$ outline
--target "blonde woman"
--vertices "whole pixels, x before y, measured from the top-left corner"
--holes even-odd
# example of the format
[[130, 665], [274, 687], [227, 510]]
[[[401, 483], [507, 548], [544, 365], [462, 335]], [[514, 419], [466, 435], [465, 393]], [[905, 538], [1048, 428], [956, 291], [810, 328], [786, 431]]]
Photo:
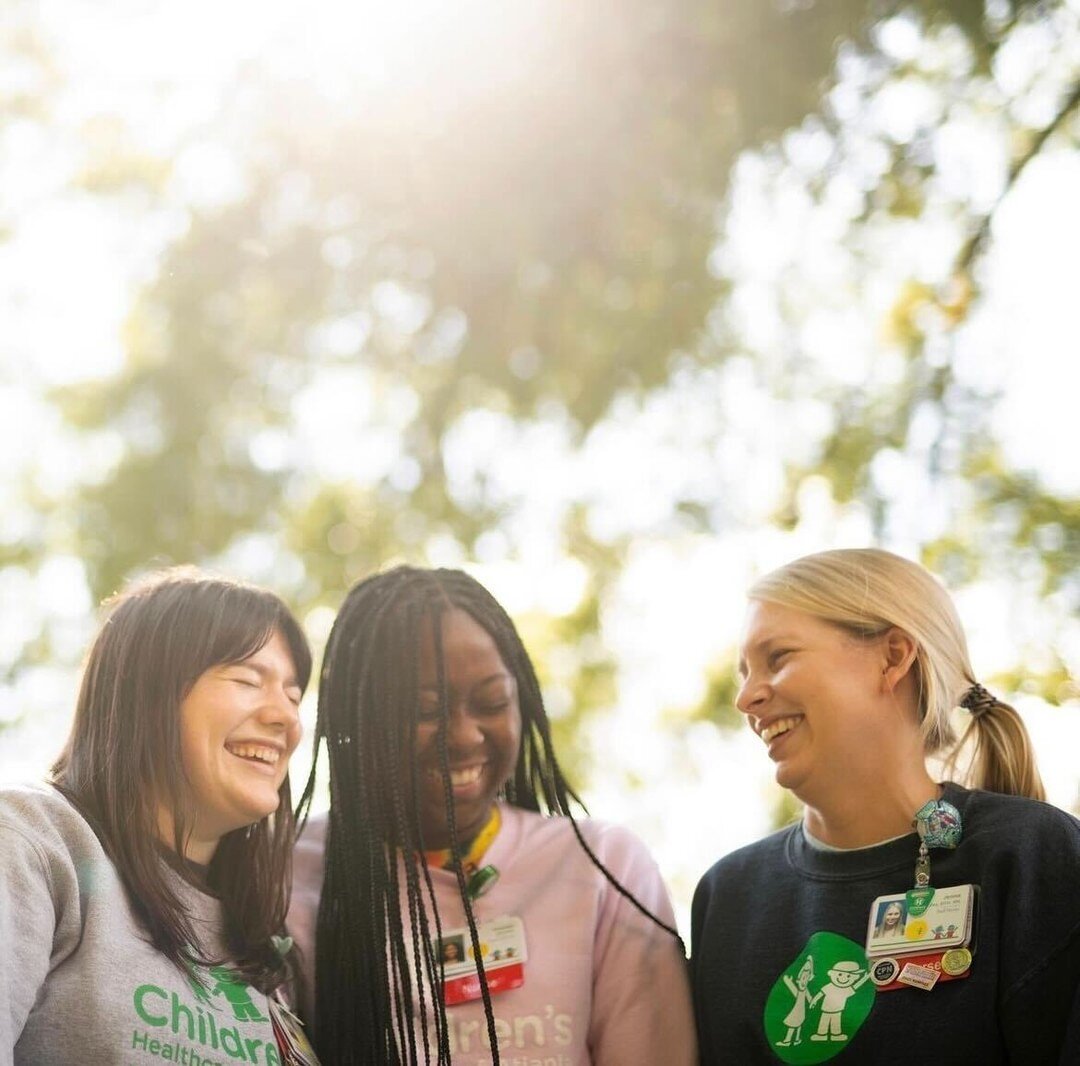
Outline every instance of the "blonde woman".
[[[1080, 1061], [1067, 1025], [1080, 979], [1080, 822], [1046, 803], [1026, 733], [1017, 713], [982, 687], [971, 669], [961, 624], [947, 593], [922, 566], [886, 552], [868, 549], [826, 552], [802, 558], [762, 578], [752, 589], [741, 653], [738, 705], [776, 766], [776, 780], [805, 804], [803, 821], [722, 859], [700, 880], [692, 910], [692, 979], [703, 1063], [823, 1062], [840, 1055], [851, 1063], [1037, 1064]], [[927, 754], [951, 755], [965, 740], [975, 746], [969, 786], [936, 781], [927, 770]], [[815, 976], [804, 988], [803, 1043], [795, 1048], [791, 1030], [792, 992], [811, 957]], [[951, 711], [961, 704], [970, 716], [962, 738], [954, 736]], [[876, 925], [881, 915], [904, 913], [903, 935]]]

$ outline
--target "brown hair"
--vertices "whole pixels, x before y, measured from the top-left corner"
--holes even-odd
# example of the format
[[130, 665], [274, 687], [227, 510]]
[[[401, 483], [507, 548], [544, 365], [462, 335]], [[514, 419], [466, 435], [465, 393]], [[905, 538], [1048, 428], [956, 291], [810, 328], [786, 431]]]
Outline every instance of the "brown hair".
[[[187, 568], [177, 568], [150, 575], [106, 603], [110, 611], [88, 651], [71, 733], [52, 769], [52, 782], [89, 820], [121, 877], [134, 908], [156, 947], [176, 964], [211, 962], [196, 953], [197, 940], [189, 917], [163, 868], [157, 816], [159, 802], [171, 807], [175, 830], [172, 844], [179, 856], [194, 815], [185, 785], [179, 738], [179, 706], [201, 674], [215, 665], [243, 660], [263, 647], [275, 632], [280, 632], [289, 648], [301, 690], [310, 678], [311, 656], [304, 634], [284, 603], [270, 592]], [[251, 982], [267, 991], [285, 978], [284, 966], [270, 939], [283, 929], [289, 894], [294, 823], [287, 775], [276, 814], [223, 836], [209, 867], [209, 886], [221, 899], [226, 922], [225, 938], [232, 964]]]
[[[972, 758], [968, 776], [975, 787], [1045, 800], [1045, 794], [1026, 729], [1016, 710], [977, 685], [960, 619], [946, 590], [923, 566], [886, 551], [870, 548], [827, 551], [805, 556], [762, 577], [751, 588], [748, 597], [800, 609], [863, 639], [879, 636], [895, 626], [908, 634], [917, 644], [918, 709], [926, 753], [949, 752], [945, 766], [955, 770], [958, 755], [971, 742]], [[951, 711], [960, 704], [970, 711], [970, 721], [958, 741], [950, 721]]]

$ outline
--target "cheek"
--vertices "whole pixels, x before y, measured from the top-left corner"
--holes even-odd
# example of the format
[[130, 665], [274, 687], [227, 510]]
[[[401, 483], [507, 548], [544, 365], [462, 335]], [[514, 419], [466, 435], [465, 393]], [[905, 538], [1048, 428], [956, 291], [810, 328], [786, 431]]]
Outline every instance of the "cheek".
[[181, 729], [179, 741], [181, 769], [185, 777], [192, 781], [204, 776], [208, 759], [205, 739], [191, 724], [181, 720]]
[[[412, 755], [418, 759], [437, 751], [437, 738], [439, 727], [437, 722], [423, 722], [416, 725], [412, 742]], [[409, 737], [406, 735], [401, 738], [402, 748], [402, 758], [407, 762], [410, 756], [409, 745]]]
[[286, 742], [287, 746], [287, 754], [290, 758], [294, 754], [302, 737], [303, 731], [302, 727], [298, 721], [296, 724], [289, 729]]
[[510, 769], [516, 764], [520, 750], [521, 742], [522, 726], [520, 712], [515, 712], [507, 721], [503, 736], [502, 747], [504, 759]]

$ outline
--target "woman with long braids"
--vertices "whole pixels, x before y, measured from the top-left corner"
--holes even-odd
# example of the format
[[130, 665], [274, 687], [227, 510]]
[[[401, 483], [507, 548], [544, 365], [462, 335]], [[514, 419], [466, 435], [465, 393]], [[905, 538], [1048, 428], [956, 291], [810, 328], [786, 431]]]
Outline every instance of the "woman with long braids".
[[[510, 617], [480, 584], [461, 571], [401, 567], [367, 579], [350, 590], [330, 634], [321, 680], [315, 745], [325, 744], [329, 761], [331, 808], [326, 820], [311, 818], [297, 845], [290, 928], [315, 979], [309, 1007], [319, 1055], [330, 1064], [500, 1063], [549, 1062], [565, 1066], [690, 1066], [697, 1058], [684, 957], [662, 878], [641, 843], [622, 829], [571, 817], [573, 794], [558, 766], [535, 672]], [[300, 807], [311, 803], [314, 770]]]
[[[764, 576], [753, 586], [740, 656], [737, 704], [776, 766], [776, 779], [806, 805], [802, 821], [720, 860], [701, 880], [694, 899], [692, 976], [703, 1064], [821, 1063], [831, 1059], [884, 1066], [931, 1063], [946, 1066], [1041, 1066], [1080, 1062], [1080, 1015], [1070, 1020], [1080, 983], [1080, 821], [1046, 803], [1022, 720], [976, 681], [958, 615], [946, 591], [922, 566], [882, 550], [837, 550], [807, 556]], [[925, 757], [940, 755], [951, 773], [959, 751], [971, 753], [970, 788], [932, 776]], [[952, 717], [961, 706], [969, 719], [958, 747]], [[797, 985], [811, 959], [813, 977]]]

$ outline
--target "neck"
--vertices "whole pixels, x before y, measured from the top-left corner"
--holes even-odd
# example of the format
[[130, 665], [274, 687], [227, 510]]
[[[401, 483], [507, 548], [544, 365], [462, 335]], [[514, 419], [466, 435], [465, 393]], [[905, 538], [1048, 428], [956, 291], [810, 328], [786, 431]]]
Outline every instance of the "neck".
[[921, 764], [904, 774], [879, 775], [866, 782], [846, 781], [844, 788], [831, 795], [812, 798], [804, 796], [806, 826], [814, 837], [834, 847], [845, 848], [866, 847], [912, 832], [914, 813], [929, 800], [939, 797], [941, 790]]
[[[198, 826], [189, 829], [180, 858], [199, 865], [206, 866], [212, 861], [220, 838], [202, 839], [198, 833]], [[176, 852], [175, 829], [171, 813], [164, 807], [158, 807], [158, 824], [159, 838], [164, 845], [172, 851]]]
[[[459, 845], [463, 867], [467, 869], [471, 867], [475, 868], [497, 834], [501, 824], [501, 818], [497, 805], [494, 805], [483, 827], [470, 838]], [[449, 868], [453, 866], [454, 857], [452, 849], [447, 848], [425, 850], [427, 865], [439, 868]]]

